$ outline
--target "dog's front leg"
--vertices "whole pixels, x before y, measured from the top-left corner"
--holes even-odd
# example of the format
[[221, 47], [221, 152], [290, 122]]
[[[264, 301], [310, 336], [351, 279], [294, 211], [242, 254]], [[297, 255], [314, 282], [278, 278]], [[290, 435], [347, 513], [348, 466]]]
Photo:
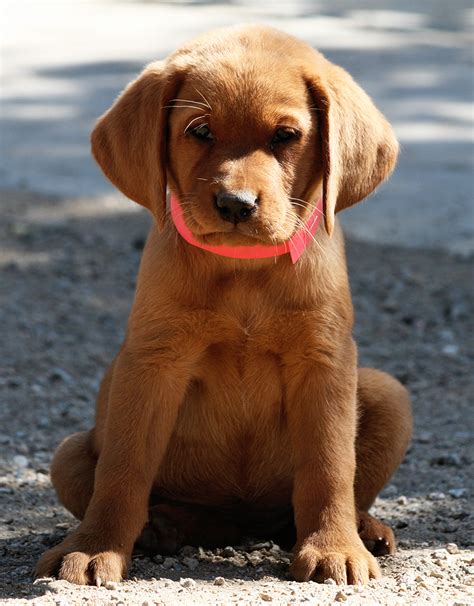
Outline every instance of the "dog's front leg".
[[180, 403], [183, 399], [187, 383], [186, 373], [166, 372], [151, 360], [146, 361], [122, 351], [116, 362], [111, 385], [104, 439], [96, 470], [93, 495], [81, 525], [59, 545], [45, 553], [39, 562], [36, 571], [36, 576], [54, 576], [79, 584], [100, 584], [109, 581], [120, 581], [126, 574], [134, 543], [146, 521], [149, 495], [154, 478], [164, 454], [175, 424]]
[[297, 536], [291, 572], [297, 581], [334, 579], [337, 583], [365, 583], [380, 576], [379, 568], [375, 560], [362, 543], [357, 531], [354, 495], [357, 378], [355, 345], [349, 339], [345, 348], [329, 353], [315, 354], [313, 363], [308, 362], [308, 355], [294, 359], [287, 366], [287, 415], [295, 466], [293, 492], [293, 503]]

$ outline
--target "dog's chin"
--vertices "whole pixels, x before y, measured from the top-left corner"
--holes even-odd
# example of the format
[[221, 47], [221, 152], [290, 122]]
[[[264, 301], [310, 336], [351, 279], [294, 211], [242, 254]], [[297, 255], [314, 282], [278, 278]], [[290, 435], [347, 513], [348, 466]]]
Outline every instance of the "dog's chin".
[[256, 232], [252, 233], [247, 233], [236, 227], [227, 231], [211, 231], [202, 233], [192, 233], [198, 241], [204, 244], [215, 246], [225, 245], [226, 246], [249, 246], [264, 245], [266, 246], [277, 245], [285, 241], [287, 238], [270, 237], [270, 236]]
[[222, 245], [229, 246], [250, 246], [264, 243], [261, 239], [254, 236], [250, 236], [236, 230], [225, 232], [213, 232], [196, 235], [196, 237], [201, 243], [209, 245], [218, 246]]

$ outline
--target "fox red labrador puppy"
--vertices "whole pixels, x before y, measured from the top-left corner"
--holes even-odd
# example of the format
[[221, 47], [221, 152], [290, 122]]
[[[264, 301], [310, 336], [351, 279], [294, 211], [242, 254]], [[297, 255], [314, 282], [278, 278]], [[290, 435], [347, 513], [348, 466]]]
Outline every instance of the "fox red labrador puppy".
[[295, 544], [291, 573], [299, 581], [331, 578], [340, 583], [364, 583], [381, 575], [374, 556], [394, 551], [393, 532], [367, 513], [374, 499], [401, 462], [411, 435], [409, 394], [393, 377], [373, 369], [357, 369], [357, 349], [352, 336], [353, 315], [342, 235], [335, 213], [365, 198], [393, 169], [399, 148], [390, 125], [349, 75], [303, 42], [271, 28], [244, 26], [217, 31], [196, 39], [167, 58], [148, 66], [99, 120], [92, 134], [92, 153], [107, 177], [127, 196], [150, 210], [154, 220], [144, 251], [126, 337], [100, 388], [95, 428], [66, 438], [55, 454], [50, 474], [60, 500], [81, 522], [77, 530], [41, 558], [36, 575], [54, 575], [80, 585], [120, 580], [125, 576], [134, 546], [170, 553], [185, 544], [227, 544], [247, 534]]

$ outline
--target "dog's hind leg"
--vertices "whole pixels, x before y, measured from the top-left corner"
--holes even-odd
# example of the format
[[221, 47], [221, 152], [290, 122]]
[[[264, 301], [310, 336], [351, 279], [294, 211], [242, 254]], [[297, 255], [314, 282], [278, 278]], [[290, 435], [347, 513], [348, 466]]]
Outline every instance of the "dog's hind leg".
[[100, 387], [97, 402], [96, 420], [97, 426], [92, 431], [74, 433], [63, 440], [55, 452], [50, 470], [51, 480], [61, 502], [77, 519], [82, 520], [92, 496], [94, 487], [95, 470], [97, 463], [98, 437], [105, 424], [107, 412], [110, 386], [114, 366], [113, 362], [105, 374]]
[[372, 369], [359, 369], [358, 384], [358, 401], [359, 409], [358, 430], [356, 444], [356, 461], [355, 496], [359, 519], [359, 533], [367, 548], [376, 555], [382, 555], [394, 552], [395, 542], [392, 530], [367, 513], [377, 495], [401, 463], [410, 441], [412, 430], [412, 421], [410, 400], [407, 390], [395, 379], [386, 373]]
[[93, 493], [95, 468], [97, 460], [94, 456], [91, 447], [92, 439], [91, 432], [79, 432], [68, 436], [60, 445], [55, 453], [51, 467], [51, 480], [61, 502], [77, 519], [82, 520]]

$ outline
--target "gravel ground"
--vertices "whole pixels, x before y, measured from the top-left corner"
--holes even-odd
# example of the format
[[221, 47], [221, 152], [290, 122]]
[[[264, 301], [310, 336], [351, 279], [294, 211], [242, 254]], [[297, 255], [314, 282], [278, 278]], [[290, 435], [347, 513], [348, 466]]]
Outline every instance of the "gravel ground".
[[399, 547], [397, 554], [380, 559], [385, 578], [364, 588], [291, 582], [286, 574], [290, 555], [271, 543], [252, 543], [212, 551], [184, 548], [178, 558], [135, 558], [128, 582], [106, 588], [75, 587], [62, 581], [44, 580], [32, 584], [32, 569], [40, 553], [60, 540], [76, 522], [57, 502], [47, 474], [53, 449], [66, 434], [91, 427], [95, 396], [103, 371], [118, 348], [124, 332], [138, 264], [149, 220], [147, 215], [117, 197], [76, 200], [43, 198], [26, 192], [3, 191], [0, 204], [1, 276], [0, 280], [2, 347], [0, 386], [3, 418], [0, 431], [0, 490], [2, 501], [0, 599], [11, 604], [178, 604], [297, 604], [305, 602], [312, 604], [474, 604], [473, 512], [472, 508], [473, 418], [468, 401], [473, 392], [472, 265], [467, 258], [454, 258], [441, 253], [348, 242], [348, 254], [357, 320], [355, 329], [362, 364], [380, 367], [396, 375], [414, 394], [415, 432], [412, 446], [397, 475], [376, 502], [373, 512], [395, 528]]

